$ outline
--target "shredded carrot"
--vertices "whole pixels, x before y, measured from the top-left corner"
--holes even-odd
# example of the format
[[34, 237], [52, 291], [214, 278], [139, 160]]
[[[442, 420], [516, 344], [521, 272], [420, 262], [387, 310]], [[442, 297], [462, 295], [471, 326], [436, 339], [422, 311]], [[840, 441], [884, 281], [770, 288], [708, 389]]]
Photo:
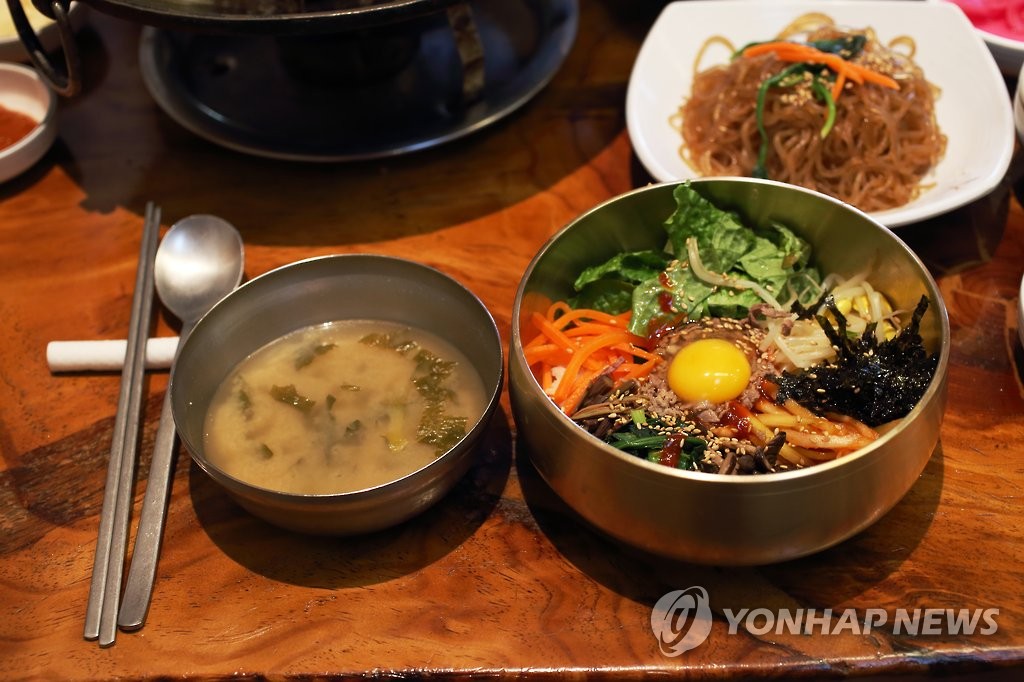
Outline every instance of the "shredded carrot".
[[844, 86], [846, 82], [846, 77], [845, 73], [838, 73], [834, 84], [832, 90], [832, 96], [833, 100], [837, 100], [842, 92]]
[[550, 395], [553, 391], [553, 374], [550, 365], [542, 365], [540, 381], [542, 389], [545, 393]]
[[589, 387], [602, 371], [599, 367], [598, 369], [592, 369], [579, 375], [579, 380], [572, 386], [572, 390], [561, 400], [560, 407], [565, 413], [570, 415], [575, 412], [584, 397]]
[[898, 90], [900, 85], [892, 78], [862, 65], [851, 62], [836, 54], [822, 51], [809, 45], [785, 41], [772, 41], [749, 46], [742, 51], [743, 57], [753, 57], [770, 53], [780, 60], [795, 62], [805, 62], [825, 65], [837, 74], [836, 81], [831, 92], [833, 99], [837, 99], [847, 80], [860, 84], [868, 82], [887, 88]]
[[586, 320], [595, 322], [624, 329], [628, 326], [630, 315], [628, 312], [621, 315], [613, 315], [596, 310], [584, 309], [575, 309], [562, 315], [555, 320], [553, 320], [558, 328], [564, 328], [573, 322], [580, 320]]
[[565, 301], [557, 301], [552, 303], [546, 312], [546, 316], [549, 320], [553, 320], [560, 315], [568, 314], [572, 312], [572, 308]]
[[571, 350], [563, 348], [555, 344], [544, 344], [523, 349], [528, 364], [532, 366], [542, 363], [552, 366], [564, 365], [568, 360], [571, 355]]
[[569, 338], [598, 334], [606, 332], [610, 329], [623, 329], [615, 325], [585, 321], [564, 329], [565, 336]]
[[559, 301], [552, 304], [544, 313], [536, 312], [529, 317], [537, 335], [524, 344], [524, 353], [527, 362], [539, 380], [544, 391], [567, 414], [572, 414], [579, 406], [593, 382], [603, 374], [608, 374], [617, 382], [628, 379], [635, 379], [648, 375], [660, 360], [659, 356], [645, 349], [646, 339], [628, 332], [630, 312], [614, 315], [591, 309], [571, 309], [566, 302]]
[[550, 341], [563, 348], [570, 349], [574, 346], [573, 341], [562, 332], [560, 328], [539, 314], [534, 314], [532, 317], [533, 323], [537, 326], [546, 334]]
[[577, 381], [580, 370], [585, 360], [595, 353], [627, 339], [626, 334], [620, 330], [616, 330], [594, 337], [590, 337], [581, 346], [574, 350], [572, 357], [567, 365], [554, 395], [555, 403], [563, 404]]
[[638, 379], [649, 375], [650, 373], [658, 363], [656, 362], [647, 362], [643, 363], [635, 363], [622, 366], [626, 371], [619, 376], [619, 380], [634, 379]]
[[612, 347], [614, 350], [618, 350], [627, 355], [631, 355], [655, 362], [661, 359], [659, 356], [639, 347], [633, 343], [628, 344], [619, 344]]

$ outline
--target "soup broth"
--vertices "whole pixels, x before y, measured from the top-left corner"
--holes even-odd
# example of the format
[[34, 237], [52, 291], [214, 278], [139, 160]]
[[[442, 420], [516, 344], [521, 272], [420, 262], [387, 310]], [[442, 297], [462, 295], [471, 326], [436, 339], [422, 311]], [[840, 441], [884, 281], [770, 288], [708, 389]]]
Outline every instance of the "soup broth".
[[203, 425], [207, 459], [233, 477], [264, 488], [303, 494], [323, 494], [355, 491], [390, 482], [422, 468], [455, 445], [484, 413], [486, 398], [483, 383], [466, 357], [448, 342], [423, 330], [383, 321], [344, 320], [302, 329], [269, 343], [241, 362], [218, 388]]

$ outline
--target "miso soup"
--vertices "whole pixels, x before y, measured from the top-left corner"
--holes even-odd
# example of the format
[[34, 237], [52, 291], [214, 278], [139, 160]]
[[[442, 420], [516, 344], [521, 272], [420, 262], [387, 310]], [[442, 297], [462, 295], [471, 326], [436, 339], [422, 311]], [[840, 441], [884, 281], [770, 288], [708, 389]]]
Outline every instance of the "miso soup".
[[458, 442], [483, 414], [487, 400], [482, 380], [465, 356], [449, 343], [423, 330], [375, 320], [344, 320], [302, 329], [269, 343], [241, 362], [218, 388], [205, 419], [204, 434], [205, 453], [210, 462], [237, 479], [268, 489], [305, 494], [323, 494], [355, 491], [390, 482], [427, 465]]

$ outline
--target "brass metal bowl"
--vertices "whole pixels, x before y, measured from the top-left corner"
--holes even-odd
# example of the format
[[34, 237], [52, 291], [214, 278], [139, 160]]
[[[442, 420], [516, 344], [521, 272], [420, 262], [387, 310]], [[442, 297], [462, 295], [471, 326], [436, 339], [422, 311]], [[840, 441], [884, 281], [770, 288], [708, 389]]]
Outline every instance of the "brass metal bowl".
[[509, 363], [510, 396], [518, 433], [538, 471], [554, 491], [585, 520], [618, 540], [652, 553], [695, 563], [726, 565], [756, 565], [781, 561], [820, 551], [856, 534], [882, 517], [915, 483], [937, 445], [946, 399], [946, 376], [949, 352], [949, 321], [938, 287], [916, 255], [891, 231], [849, 205], [805, 189], [766, 180], [731, 178], [690, 181], [699, 193], [719, 206], [736, 210], [753, 226], [779, 220], [809, 241], [814, 249], [814, 260], [822, 271], [851, 275], [873, 262], [871, 281], [898, 309], [911, 310], [923, 294], [932, 301], [920, 328], [928, 351], [939, 352], [937, 371], [922, 400], [899, 425], [862, 450], [841, 459], [798, 470], [758, 476], [728, 476], [675, 470], [636, 458], [600, 441], [570, 420], [547, 398], [524, 360], [522, 328], [531, 313], [571, 294], [574, 275], [624, 250], [663, 248], [666, 237], [661, 225], [674, 210], [673, 183], [653, 185], [613, 198], [580, 216], [552, 238], [531, 261], [518, 288], [514, 304]]
[[[178, 353], [170, 381], [173, 414], [176, 427], [193, 460], [249, 512], [279, 526], [300, 532], [328, 535], [350, 535], [378, 530], [407, 520], [435, 503], [469, 470], [477, 443], [499, 402], [504, 373], [501, 339], [491, 314], [474, 294], [446, 275], [430, 267], [402, 259], [372, 255], [334, 255], [305, 260], [280, 267], [247, 282], [225, 298], [198, 322]], [[436, 334], [463, 352], [483, 381], [487, 403], [483, 414], [459, 443], [425, 467], [389, 483], [359, 491], [334, 494], [293, 494], [257, 487], [224, 473], [204, 455], [204, 423], [209, 404], [219, 385], [239, 362], [266, 344], [286, 334], [308, 326], [343, 319], [375, 319], [407, 324]]]

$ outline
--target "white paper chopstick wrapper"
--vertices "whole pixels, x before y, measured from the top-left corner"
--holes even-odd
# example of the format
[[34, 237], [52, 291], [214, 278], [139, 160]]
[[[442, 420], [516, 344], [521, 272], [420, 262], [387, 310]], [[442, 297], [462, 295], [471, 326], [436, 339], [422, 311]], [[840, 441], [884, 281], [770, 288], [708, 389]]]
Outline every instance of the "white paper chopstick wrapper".
[[[127, 344], [126, 340], [93, 340], [91, 341], [55, 341], [48, 343], [46, 351], [48, 365], [52, 373], [79, 371], [119, 370], [123, 367]], [[148, 339], [145, 355], [145, 368], [150, 369], [166, 369], [171, 366], [180, 337], [158, 337]]]

